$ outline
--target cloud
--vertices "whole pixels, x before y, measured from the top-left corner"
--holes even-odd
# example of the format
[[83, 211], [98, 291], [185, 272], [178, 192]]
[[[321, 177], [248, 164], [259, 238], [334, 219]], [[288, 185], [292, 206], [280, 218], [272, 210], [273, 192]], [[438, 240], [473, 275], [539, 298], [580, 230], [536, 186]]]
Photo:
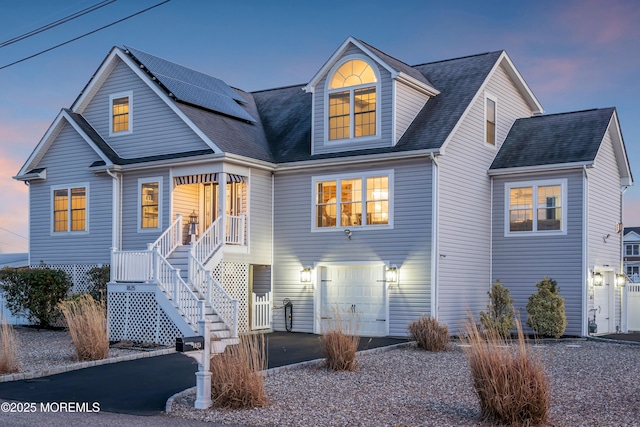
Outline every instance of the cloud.
[[27, 251], [27, 240], [23, 237], [28, 237], [28, 187], [21, 182], [16, 181], [11, 178], [20, 168], [22, 164], [22, 160], [8, 156], [5, 148], [0, 147], [0, 227], [0, 252], [22, 252]]

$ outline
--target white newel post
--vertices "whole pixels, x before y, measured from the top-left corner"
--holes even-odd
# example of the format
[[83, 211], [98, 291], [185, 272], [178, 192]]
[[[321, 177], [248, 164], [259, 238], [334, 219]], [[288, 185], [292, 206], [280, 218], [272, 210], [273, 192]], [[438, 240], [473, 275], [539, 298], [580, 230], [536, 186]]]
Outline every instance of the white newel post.
[[211, 342], [210, 329], [210, 325], [208, 321], [204, 320], [200, 320], [198, 323], [198, 330], [200, 335], [204, 337], [204, 346], [202, 359], [198, 365], [198, 371], [196, 374], [196, 398], [194, 406], [197, 409], [207, 409], [212, 406], [211, 393], [211, 382], [210, 359]]
[[227, 241], [226, 233], [227, 231], [227, 226], [226, 224], [227, 220], [226, 216], [227, 208], [227, 194], [226, 196], [227, 189], [227, 173], [222, 172], [218, 174], [218, 211], [219, 225], [220, 241], [222, 245], [225, 245]]

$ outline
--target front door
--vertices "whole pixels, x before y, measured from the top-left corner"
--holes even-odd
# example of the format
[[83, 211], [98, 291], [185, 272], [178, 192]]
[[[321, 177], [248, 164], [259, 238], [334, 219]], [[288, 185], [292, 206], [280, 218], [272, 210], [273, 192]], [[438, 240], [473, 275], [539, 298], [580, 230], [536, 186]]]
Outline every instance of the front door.
[[355, 326], [357, 335], [366, 336], [387, 336], [386, 284], [384, 280], [384, 266], [331, 266], [321, 268], [320, 305], [320, 323], [321, 331], [329, 329], [338, 323], [344, 332], [352, 332]]
[[603, 282], [601, 286], [594, 286], [594, 307], [596, 316], [597, 330], [598, 334], [614, 332], [612, 318], [613, 315], [612, 298], [613, 291], [615, 287], [615, 275], [611, 272], [602, 272]]

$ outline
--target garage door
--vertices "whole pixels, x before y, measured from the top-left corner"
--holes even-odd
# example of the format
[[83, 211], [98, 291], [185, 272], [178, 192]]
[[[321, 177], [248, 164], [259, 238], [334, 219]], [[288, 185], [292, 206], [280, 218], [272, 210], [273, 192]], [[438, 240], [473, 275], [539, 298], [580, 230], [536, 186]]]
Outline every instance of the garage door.
[[357, 323], [357, 334], [364, 336], [387, 336], [386, 295], [384, 277], [384, 266], [354, 266], [332, 267], [322, 267], [321, 274], [321, 298], [320, 309], [321, 329], [326, 330], [331, 323], [342, 322], [343, 330], [348, 330], [349, 324], [354, 318]]

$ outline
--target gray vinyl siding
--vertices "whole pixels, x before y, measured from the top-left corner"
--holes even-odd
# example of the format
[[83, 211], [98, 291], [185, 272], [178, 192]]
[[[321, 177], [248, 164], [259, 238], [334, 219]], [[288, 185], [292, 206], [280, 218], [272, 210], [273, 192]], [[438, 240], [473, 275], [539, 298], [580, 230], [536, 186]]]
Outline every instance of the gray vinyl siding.
[[[318, 263], [332, 263], [336, 265], [346, 265], [375, 262], [395, 264], [400, 268], [400, 286], [389, 285], [389, 334], [393, 336], [406, 336], [407, 324], [422, 314], [430, 314], [431, 282], [432, 170], [431, 162], [425, 158], [411, 161], [373, 164], [365, 167], [346, 166], [340, 169], [329, 169], [280, 174], [275, 176], [275, 233], [273, 273], [274, 277], [274, 300], [277, 306], [287, 297], [293, 304], [293, 330], [303, 332], [313, 332], [315, 318], [314, 307], [314, 294], [320, 290], [317, 283], [312, 286], [300, 284], [300, 271], [307, 266], [314, 266]], [[394, 229], [364, 229], [352, 228], [352, 237], [349, 241], [343, 230], [312, 232], [312, 177], [345, 173], [355, 173], [394, 169], [393, 205], [394, 209]], [[284, 330], [283, 310], [275, 310], [274, 315], [274, 330]]]
[[[136, 74], [120, 60], [116, 59], [118, 63], [90, 103], [82, 113], [85, 118], [122, 158], [133, 158], [205, 149], [208, 147]], [[132, 133], [115, 136], [109, 136], [109, 117], [111, 113], [109, 95], [132, 91], [132, 98], [130, 106]]]
[[[170, 192], [171, 184], [169, 180], [169, 173], [167, 168], [156, 170], [137, 171], [126, 174], [123, 179], [122, 210], [122, 249], [127, 250], [139, 250], [146, 249], [148, 243], [153, 243], [167, 228], [174, 220], [170, 216]], [[138, 213], [139, 195], [138, 178], [153, 178], [158, 177], [162, 179], [162, 206], [159, 220], [161, 225], [158, 231], [138, 231], [139, 222]]]
[[[450, 141], [444, 146], [444, 155], [438, 158], [439, 237], [437, 307], [439, 320], [447, 324], [451, 333], [457, 333], [462, 322], [466, 320], [468, 311], [477, 316], [486, 306], [491, 277], [491, 193], [490, 182], [487, 172], [497, 152], [514, 122], [518, 118], [531, 116], [531, 110], [502, 67], [498, 67], [477, 97]], [[486, 146], [484, 131], [484, 111], [485, 93], [490, 93], [498, 99], [497, 134], [496, 147]]]
[[396, 126], [393, 144], [395, 145], [400, 139], [406, 130], [413, 121], [416, 116], [425, 105], [429, 98], [428, 96], [402, 83], [396, 83], [395, 117], [396, 122]]
[[[616, 273], [620, 272], [622, 235], [616, 233], [616, 222], [622, 222], [621, 203], [621, 178], [613, 148], [609, 129], [606, 134], [595, 161], [595, 167], [587, 170], [588, 180], [588, 267], [592, 270], [594, 266], [601, 267], [605, 266], [611, 269]], [[610, 298], [616, 301], [614, 306], [615, 312], [609, 314], [616, 316], [612, 327], [621, 326], [619, 298], [620, 290], [612, 288]], [[609, 235], [605, 242], [603, 237]]]
[[[393, 84], [390, 73], [370, 59], [369, 64], [377, 68], [380, 78], [379, 92], [378, 92], [380, 111], [377, 111], [377, 120], [381, 120], [380, 125], [381, 132], [380, 138], [361, 141], [357, 139], [342, 143], [333, 140], [330, 144], [325, 144], [325, 128], [327, 124], [327, 106], [326, 94], [327, 76], [323, 77], [316, 86], [313, 99], [313, 154], [329, 153], [355, 150], [369, 148], [387, 147], [392, 145], [393, 133], [392, 125], [393, 103]], [[357, 48], [352, 46], [345, 52], [344, 56], [364, 53]]]
[[[42, 261], [47, 264], [56, 264], [109, 263], [112, 240], [112, 179], [107, 175], [96, 175], [87, 171], [88, 166], [100, 159], [96, 153], [70, 125], [66, 124], [37, 166], [47, 168], [47, 179], [43, 181], [32, 181], [29, 188], [30, 206], [30, 256], [32, 265], [38, 264]], [[89, 186], [87, 196], [88, 233], [52, 233], [52, 187], [62, 185], [85, 184]]]
[[[494, 177], [493, 208], [493, 255], [492, 272], [493, 280], [498, 280], [509, 289], [514, 300], [514, 306], [520, 313], [520, 317], [525, 327], [527, 318], [526, 305], [530, 296], [537, 291], [535, 284], [547, 276], [557, 281], [560, 295], [564, 298], [568, 325], [565, 334], [577, 336], [581, 335], [582, 318], [583, 248], [583, 185], [582, 171], [540, 175], [520, 175], [509, 177]], [[564, 203], [564, 210], [563, 214], [567, 215], [567, 235], [549, 235], [533, 234], [525, 236], [505, 236], [505, 184], [511, 182], [543, 180], [548, 179], [567, 179], [567, 199]], [[486, 294], [483, 302], [486, 306]]]

